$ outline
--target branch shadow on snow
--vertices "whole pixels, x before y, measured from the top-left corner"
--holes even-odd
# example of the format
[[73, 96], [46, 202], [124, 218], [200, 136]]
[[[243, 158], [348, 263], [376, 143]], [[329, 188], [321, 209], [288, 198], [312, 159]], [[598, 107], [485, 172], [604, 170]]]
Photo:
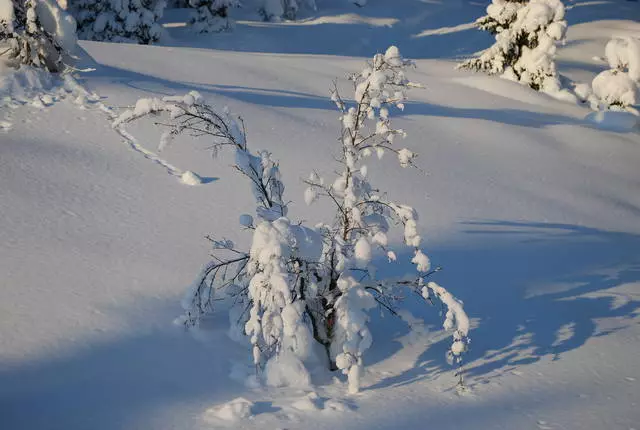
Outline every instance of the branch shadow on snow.
[[[501, 221], [465, 222], [467, 240], [459, 246], [435, 246], [429, 250], [435, 263], [445, 268], [433, 278], [466, 302], [470, 317], [479, 321], [471, 333], [473, 342], [465, 366], [465, 374], [470, 385], [496, 377], [505, 372], [543, 360], [564, 360], [566, 354], [580, 348], [596, 336], [607, 336], [638, 322], [640, 315], [640, 296], [630, 284], [640, 282], [640, 235], [565, 224]], [[145, 417], [167, 418], [174, 405], [191, 408], [194, 417], [212, 405], [222, 403], [245, 392], [247, 388], [228, 379], [229, 361], [246, 359], [246, 349], [226, 339], [226, 321], [204, 342], [196, 342], [179, 329], [157, 329], [91, 344], [63, 355], [4, 365], [0, 370], [0, 415], [3, 428], [97, 429], [132, 428]], [[406, 369], [376, 382], [365, 390], [404, 385], [449, 374], [452, 387], [455, 383], [454, 371], [443, 359], [451, 339], [447, 336], [429, 344], [417, 345], [418, 355]], [[365, 358], [367, 365], [396, 360], [404, 345], [379, 335], [383, 329], [394, 338], [405, 335], [408, 329], [388, 315], [383, 319], [374, 318], [372, 329], [375, 342]], [[442, 321], [437, 309], [416, 301], [411, 310], [417, 316], [425, 316], [427, 323], [438, 328]], [[164, 322], [177, 308], [173, 301], [164, 305], [143, 306], [143, 315], [134, 316], [130, 325], [156, 311]], [[269, 413], [277, 410], [270, 402], [258, 402], [254, 413]], [[124, 315], [136, 315], [142, 312], [125, 310]], [[607, 320], [606, 327], [598, 323]], [[398, 256], [406, 261], [408, 255]]]
[[[430, 251], [436, 262], [445, 268], [435, 279], [466, 303], [466, 310], [470, 317], [480, 321], [470, 334], [472, 339], [471, 349], [465, 358], [464, 373], [470, 385], [493, 378], [518, 367], [544, 360], [562, 360], [568, 352], [581, 348], [592, 338], [611, 334], [617, 331], [640, 323], [640, 295], [631, 284], [640, 282], [640, 235], [621, 232], [614, 232], [573, 225], [531, 222], [483, 221], [465, 223], [470, 240], [464, 246], [452, 248], [435, 248]], [[429, 345], [424, 344], [424, 351], [407, 370], [382, 380], [368, 388], [373, 389], [409, 384], [418, 380], [434, 378], [450, 372], [451, 386], [455, 385], [454, 369], [446, 364], [443, 357], [450, 343], [448, 337]], [[376, 361], [388, 358], [399, 351], [400, 347], [374, 353]], [[375, 342], [373, 348], [381, 347]]]
[[[229, 323], [224, 323], [209, 341], [199, 343], [178, 327], [166, 327], [133, 336], [115, 338], [97, 343], [89, 343], [80, 348], [55, 357], [44, 357], [31, 361], [22, 361], [13, 365], [4, 363], [0, 370], [0, 427], [8, 429], [26, 429], [103, 430], [155, 427], [148, 419], [155, 416], [158, 422], [171, 418], [170, 412], [177, 404], [190, 409], [191, 416], [197, 417], [208, 407], [230, 400], [246, 390], [242, 385], [230, 380], [228, 376], [230, 361], [247, 354], [242, 347], [231, 342], [224, 334]], [[162, 307], [162, 319], [170, 325], [170, 315], [177, 313], [177, 299]], [[145, 320], [149, 312], [158, 311], [153, 304], [143, 306], [145, 313], [132, 318], [131, 326], [136, 326], [136, 318]], [[267, 412], [273, 409], [266, 404], [259, 404], [257, 413]], [[126, 316], [140, 312], [124, 310]]]

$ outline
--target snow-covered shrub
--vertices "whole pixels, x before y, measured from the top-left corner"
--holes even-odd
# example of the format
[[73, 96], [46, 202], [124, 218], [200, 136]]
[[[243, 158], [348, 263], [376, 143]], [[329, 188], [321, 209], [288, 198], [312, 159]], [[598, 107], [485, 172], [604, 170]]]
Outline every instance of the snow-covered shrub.
[[55, 0], [0, 0], [0, 60], [11, 66], [28, 65], [46, 69], [52, 72], [62, 71], [69, 63], [77, 42], [75, 34], [75, 22], [72, 17], [59, 7]]
[[487, 15], [478, 19], [476, 23], [479, 29], [486, 31], [493, 35], [497, 34], [510, 27], [517, 17], [517, 12], [530, 0], [492, 0], [492, 2], [486, 9]]
[[608, 42], [605, 49], [605, 57], [609, 65], [610, 69], [602, 72], [595, 77], [592, 83], [593, 94], [601, 106], [625, 109], [637, 104], [639, 99], [640, 69], [640, 40], [628, 37], [626, 38], [615, 38]]
[[557, 44], [564, 40], [567, 24], [564, 19], [565, 11], [563, 3], [559, 0], [532, 0], [520, 7], [516, 6], [517, 10], [515, 17], [508, 28], [504, 28], [495, 35], [495, 44], [481, 53], [479, 57], [465, 61], [458, 67], [485, 72], [489, 74], [499, 74], [506, 78], [521, 82], [528, 85], [534, 89], [549, 92], [557, 92], [560, 88], [560, 84], [557, 74], [555, 62]]
[[231, 25], [228, 14], [230, 8], [239, 7], [240, 3], [239, 0], [189, 0], [189, 6], [195, 9], [190, 18], [190, 23], [195, 32], [217, 32], [229, 29]]
[[282, 19], [295, 20], [301, 5], [313, 10], [317, 10], [315, 0], [263, 0], [259, 10], [259, 12], [265, 21], [278, 21]]
[[[433, 272], [429, 259], [422, 251], [417, 212], [411, 207], [391, 200], [369, 181], [368, 163], [388, 153], [395, 155], [400, 166], [411, 167], [416, 154], [405, 148], [396, 148], [393, 142], [406, 136], [404, 131], [393, 127], [389, 112], [394, 106], [403, 110], [407, 90], [414, 85], [405, 78], [405, 69], [412, 63], [402, 58], [397, 48], [391, 47], [383, 54], [377, 54], [362, 71], [350, 77], [355, 89], [353, 104], [345, 101], [335, 86], [331, 97], [339, 109], [341, 118], [340, 157], [336, 176], [325, 180], [317, 171], [310, 174], [303, 200], [308, 204], [323, 202], [333, 208], [335, 217], [313, 228], [289, 219], [279, 165], [268, 151], [250, 151], [241, 121], [226, 111], [218, 111], [205, 103], [197, 93], [161, 99], [142, 99], [113, 124], [117, 127], [150, 114], [168, 114], [170, 123], [161, 143], [184, 132], [210, 137], [215, 152], [222, 147], [234, 148], [236, 169], [248, 179], [256, 203], [255, 218], [247, 214], [240, 216], [240, 225], [254, 234], [249, 251], [238, 250], [229, 240], [211, 240], [215, 253], [214, 260], [202, 270], [183, 302], [185, 313], [181, 320], [188, 327], [197, 325], [201, 318], [212, 311], [217, 300], [230, 296], [236, 305], [232, 319], [241, 325], [249, 340], [256, 369], [264, 371], [264, 380], [271, 385], [309, 385], [310, 378], [306, 366], [319, 346], [329, 367], [347, 373], [350, 393], [359, 390], [364, 354], [374, 340], [368, 326], [368, 312], [379, 305], [396, 316], [402, 289], [416, 292], [428, 302], [440, 301], [446, 313], [444, 328], [451, 331], [454, 338], [448, 354], [458, 363], [467, 346], [469, 322], [461, 303], [442, 287], [427, 280]], [[373, 255], [380, 250], [389, 262], [397, 260], [387, 235], [392, 226], [399, 226], [417, 273], [413, 278], [398, 280], [377, 278], [378, 264]]]
[[121, 42], [134, 42], [144, 44], [149, 44], [158, 40], [162, 33], [162, 27], [158, 22], [162, 16], [166, 5], [165, 0], [73, 0], [69, 0], [69, 9], [76, 19], [78, 26], [78, 37], [89, 40]]

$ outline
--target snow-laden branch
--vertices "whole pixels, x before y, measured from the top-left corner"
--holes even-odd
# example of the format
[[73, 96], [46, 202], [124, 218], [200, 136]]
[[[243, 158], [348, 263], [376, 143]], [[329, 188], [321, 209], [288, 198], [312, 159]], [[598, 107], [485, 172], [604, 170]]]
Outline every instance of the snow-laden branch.
[[165, 127], [159, 146], [160, 151], [171, 143], [176, 136], [184, 134], [209, 139], [212, 152], [216, 155], [221, 148], [229, 146], [235, 150], [235, 168], [250, 180], [252, 191], [257, 204], [256, 213], [260, 219], [273, 220], [286, 215], [287, 207], [283, 200], [284, 186], [280, 178], [280, 173], [278, 165], [267, 151], [260, 151], [253, 153], [248, 149], [244, 127], [241, 118], [233, 115], [226, 109], [221, 112], [208, 105], [197, 92], [193, 91], [183, 96], [158, 98], [146, 98], [138, 100], [134, 107], [123, 112], [113, 123], [114, 128], [124, 127], [128, 123], [149, 116], [163, 114], [167, 119], [166, 123], [156, 123]]

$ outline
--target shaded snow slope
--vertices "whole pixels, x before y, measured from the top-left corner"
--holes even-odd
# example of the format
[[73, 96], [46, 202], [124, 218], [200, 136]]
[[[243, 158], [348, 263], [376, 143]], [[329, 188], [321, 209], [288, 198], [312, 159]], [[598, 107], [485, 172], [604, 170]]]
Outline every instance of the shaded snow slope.
[[[345, 384], [317, 374], [315, 392], [248, 388], [234, 376], [251, 374], [247, 349], [227, 339], [228, 320], [222, 314], [194, 338], [170, 323], [180, 313], [179, 298], [207, 258], [206, 234], [220, 235], [247, 246], [249, 236], [238, 231], [238, 215], [253, 208], [246, 182], [233, 171], [229, 154], [210, 159], [206, 143], [180, 140], [158, 153], [160, 132], [145, 124], [127, 128], [140, 145], [182, 171], [191, 171], [203, 180], [199, 186], [187, 186], [161, 165], [135, 151], [112, 127], [101, 103], [116, 111], [143, 96], [180, 94], [195, 89], [218, 106], [227, 105], [245, 119], [251, 146], [270, 149], [281, 162], [292, 218], [314, 221], [326, 215], [319, 206], [305, 207], [301, 181], [314, 168], [329, 174], [338, 133], [337, 115], [327, 96], [332, 80], [360, 68], [362, 59], [322, 54], [369, 55], [394, 41], [389, 38], [341, 52], [298, 46], [303, 55], [282, 54], [277, 34], [254, 51], [241, 47], [251, 33], [240, 23], [234, 33], [221, 36], [242, 52], [172, 46], [144, 46], [80, 42], [98, 64], [96, 71], [83, 76], [83, 84], [104, 99], [79, 105], [70, 97], [44, 109], [25, 104], [0, 114], [10, 113], [11, 129], [0, 134], [0, 428], [15, 429], [298, 429], [421, 429], [427, 426], [442, 429], [631, 429], [640, 423], [640, 294], [640, 136], [637, 129], [622, 133], [600, 130], [587, 120], [588, 108], [553, 100], [512, 82], [452, 70], [453, 61], [421, 59], [410, 77], [427, 88], [413, 91], [404, 113], [394, 112], [425, 175], [413, 169], [397, 170], [390, 159], [370, 163], [369, 173], [399, 200], [414, 205], [420, 214], [425, 245], [435, 264], [445, 267], [436, 279], [463, 299], [472, 321], [472, 345], [465, 368], [468, 392], [460, 397], [454, 389], [456, 378], [443, 357], [449, 342], [436, 332], [440, 319], [436, 311], [409, 300], [409, 309], [427, 325], [413, 333], [387, 315], [371, 324], [374, 338], [360, 396], [347, 397]], [[564, 61], [573, 63], [575, 77], [597, 73], [593, 57], [602, 54], [608, 35], [597, 22], [583, 22], [586, 29], [570, 39]], [[449, 28], [461, 25], [481, 7], [451, 1]], [[378, 10], [373, 0], [353, 21], [360, 22]], [[296, 24], [305, 35], [305, 22], [275, 26], [272, 33], [287, 32]], [[587, 40], [589, 30], [595, 37], [580, 50], [571, 40]], [[584, 2], [583, 10], [606, 2]], [[409, 42], [409, 56], [419, 51]], [[395, 274], [410, 269], [389, 267]], [[397, 17], [413, 10], [402, 8]]]

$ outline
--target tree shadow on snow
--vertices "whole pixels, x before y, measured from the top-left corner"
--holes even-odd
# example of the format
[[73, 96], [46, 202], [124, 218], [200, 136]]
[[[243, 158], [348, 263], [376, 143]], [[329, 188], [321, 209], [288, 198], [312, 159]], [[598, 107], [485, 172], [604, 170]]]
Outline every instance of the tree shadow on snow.
[[[398, 45], [408, 58], [420, 59], [466, 57], [489, 46], [493, 40], [492, 36], [473, 27], [473, 22], [485, 14], [485, 10], [490, 1], [456, 0], [394, 0], [392, 8], [388, 2], [370, 2], [366, 7], [358, 8], [342, 0], [330, 0], [320, 3], [318, 12], [311, 15], [301, 15], [299, 21], [278, 23], [264, 23], [250, 10], [235, 11], [233, 15], [239, 20], [232, 32], [195, 36], [188, 27], [174, 27], [176, 23], [185, 23], [187, 16], [183, 11], [167, 11], [165, 21], [168, 25], [167, 36], [161, 41], [161, 45], [250, 52], [296, 54], [331, 55], [368, 57], [392, 44]], [[615, 19], [640, 20], [640, 10], [636, 3], [625, 0], [575, 0], [566, 3], [567, 9], [566, 17], [570, 25], [599, 20]]]
[[490, 42], [491, 37], [472, 28], [471, 23], [484, 12], [486, 6], [470, 0], [435, 0], [427, 2], [419, 0], [394, 0], [393, 8], [386, 2], [370, 2], [366, 7], [358, 8], [342, 0], [321, 2], [317, 13], [309, 15], [302, 14], [296, 22], [265, 23], [249, 10], [235, 11], [236, 25], [231, 32], [202, 35], [194, 35], [189, 28], [177, 25], [186, 21], [186, 15], [181, 11], [169, 11], [165, 16], [167, 34], [159, 44], [166, 46], [190, 47], [245, 52], [353, 56], [369, 57], [392, 44], [398, 45], [408, 58], [441, 58], [456, 55], [469, 55]]
[[[176, 405], [189, 409], [191, 417], [198, 417], [208, 407], [230, 400], [247, 389], [228, 378], [230, 360], [246, 355], [246, 351], [226, 338], [225, 330], [217, 330], [207, 342], [197, 342], [178, 327], [168, 327], [147, 333], [89, 344], [63, 355], [12, 364], [4, 363], [0, 370], [0, 429], [106, 430], [155, 427], [152, 416], [158, 423], [171, 418], [170, 409]], [[274, 409], [266, 404], [258, 404], [259, 413]], [[172, 314], [178, 306], [167, 306]]]
[[[518, 367], [544, 360], [561, 360], [567, 352], [580, 348], [593, 337], [606, 336], [626, 327], [640, 323], [640, 294], [628, 284], [640, 282], [640, 235], [621, 232], [614, 232], [573, 225], [529, 222], [490, 221], [466, 223], [470, 243], [454, 248], [434, 248], [429, 251], [436, 262], [445, 268], [435, 279], [466, 303], [466, 310], [472, 319], [478, 319], [477, 327], [471, 330], [471, 349], [465, 358], [464, 373], [471, 384], [494, 377]], [[454, 369], [447, 365], [443, 357], [450, 343], [449, 337], [431, 345], [425, 345], [425, 350], [406, 371], [389, 377], [375, 384], [371, 389], [407, 384], [449, 372], [453, 375]], [[379, 349], [377, 360], [387, 358], [399, 350], [393, 348], [386, 353]]]
[[[175, 81], [110, 66], [101, 66], [90, 76], [91, 80], [107, 79], [135, 89], [149, 92], [149, 96], [173, 96], [195, 90], [200, 91], [214, 106], [223, 107], [228, 99], [271, 108], [324, 110], [337, 113], [335, 106], [328, 97], [284, 89], [265, 88], [231, 85], [221, 85], [192, 82]], [[416, 101], [407, 102], [407, 108], [403, 111], [395, 110], [393, 114], [397, 117], [405, 117], [414, 115], [441, 118], [480, 120], [532, 128], [544, 128], [549, 126], [566, 124], [592, 127], [589, 123], [566, 115], [523, 109], [489, 109], [470, 107], [455, 107]], [[217, 97], [222, 97], [223, 103], [217, 102]]]

